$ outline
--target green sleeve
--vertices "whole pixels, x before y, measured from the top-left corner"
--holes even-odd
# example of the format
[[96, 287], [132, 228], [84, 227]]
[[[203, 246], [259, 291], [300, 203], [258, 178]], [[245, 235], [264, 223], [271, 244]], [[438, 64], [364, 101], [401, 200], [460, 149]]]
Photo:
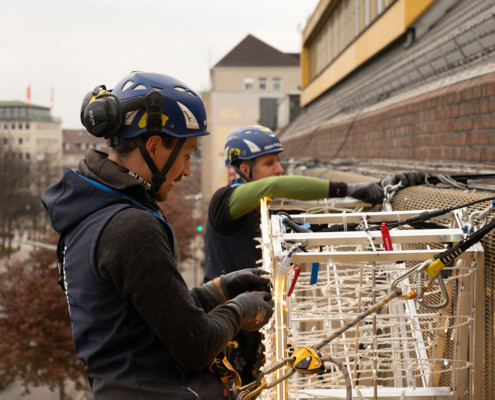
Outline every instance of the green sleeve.
[[230, 198], [229, 205], [229, 213], [232, 219], [235, 220], [252, 211], [258, 207], [260, 200], [266, 196], [274, 198], [285, 198], [305, 201], [321, 199], [328, 197], [329, 191], [329, 181], [317, 178], [301, 176], [275, 176], [261, 179], [241, 185], [235, 188]]

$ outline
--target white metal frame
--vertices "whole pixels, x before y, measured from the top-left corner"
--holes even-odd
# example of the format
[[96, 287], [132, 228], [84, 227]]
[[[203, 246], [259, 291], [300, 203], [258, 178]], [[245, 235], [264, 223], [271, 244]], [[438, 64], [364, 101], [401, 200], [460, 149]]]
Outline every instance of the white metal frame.
[[[291, 258], [291, 263], [306, 264], [315, 262], [324, 263], [377, 263], [415, 260], [420, 261], [429, 260], [442, 251], [438, 249], [412, 250], [403, 250], [400, 244], [458, 242], [464, 238], [460, 211], [442, 217], [451, 219], [450, 229], [404, 230], [391, 230], [390, 234], [394, 245], [394, 251], [384, 251], [382, 237], [379, 231], [358, 231], [315, 233], [293, 233], [287, 234], [279, 216], [269, 214], [271, 209], [270, 202], [264, 200], [261, 204], [261, 217], [263, 261], [263, 268], [272, 273], [275, 297], [275, 307], [272, 325], [267, 328], [266, 335], [275, 335], [275, 348], [267, 348], [266, 357], [268, 365], [287, 356], [287, 325], [290, 320], [290, 311], [287, 304], [286, 292], [288, 284], [286, 275], [277, 274], [278, 265], [286, 253], [283, 247], [287, 240], [294, 242], [304, 242], [308, 246], [324, 246], [325, 250], [317, 252], [296, 252]], [[429, 387], [374, 387], [353, 389], [353, 398], [378, 399], [401, 399], [405, 398], [418, 399], [462, 399], [466, 391], [470, 393], [470, 398], [475, 398], [480, 386], [473, 367], [469, 368], [469, 378], [456, 374], [452, 379], [453, 383], [452, 387], [433, 386]], [[479, 363], [482, 358], [482, 348], [475, 343], [482, 343], [482, 318], [482, 304], [475, 294], [481, 287], [474, 274], [462, 282], [463, 289], [459, 296], [457, 309], [460, 314], [472, 317], [475, 323], [456, 334], [464, 334], [470, 338], [469, 344], [456, 349], [459, 356]], [[301, 224], [307, 222], [317, 224], [348, 224], [354, 222], [368, 224], [380, 221], [401, 221], [418, 214], [425, 210], [410, 211], [364, 212], [312, 214], [307, 213], [290, 215], [294, 222]], [[291, 389], [291, 379], [298, 380], [297, 374], [263, 394], [261, 398], [284, 400], [291, 398], [345, 398], [345, 389], [298, 389], [297, 396]], [[460, 256], [465, 269], [475, 265], [477, 273], [482, 275], [484, 264], [484, 255], [482, 245], [476, 244]], [[393, 313], [400, 314], [406, 312], [410, 315], [416, 315], [416, 302], [412, 300], [404, 300], [404, 306], [392, 306]], [[432, 379], [427, 365], [422, 383], [427, 386]], [[423, 339], [419, 333], [415, 330], [419, 350]], [[356, 250], [370, 245], [372, 251]], [[277, 373], [278, 378], [287, 370], [281, 368]], [[350, 250], [341, 248], [341, 245], [349, 245]], [[426, 351], [420, 356], [425, 357]], [[279, 205], [272, 208], [279, 209]]]

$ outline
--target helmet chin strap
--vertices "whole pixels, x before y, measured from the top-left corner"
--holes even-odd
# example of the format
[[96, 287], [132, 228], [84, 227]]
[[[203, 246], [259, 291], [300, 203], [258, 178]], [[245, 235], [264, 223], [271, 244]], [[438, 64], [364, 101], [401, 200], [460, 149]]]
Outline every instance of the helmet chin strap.
[[[142, 135], [141, 135], [135, 139], [142, 156], [152, 173], [152, 186], [157, 194], [166, 180], [166, 174], [175, 161], [186, 139], [184, 138], [180, 138], [175, 145], [167, 161], [160, 172], [147, 150]], [[153, 135], [155, 134], [161, 136], [162, 123], [163, 97], [158, 91], [150, 91], [144, 98], [147, 111], [147, 117], [146, 126], [148, 135]]]
[[238, 161], [239, 160], [235, 154], [233, 155], [232, 156], [232, 165], [235, 171], [241, 178], [247, 182], [251, 182], [252, 181], [253, 169], [253, 160], [249, 160], [249, 177], [248, 177], [242, 172], [241, 171], [236, 161]]
[[143, 140], [142, 136], [139, 136], [136, 141], [141, 154], [149, 168], [152, 173], [152, 186], [156, 193], [159, 192], [163, 184], [166, 180], [166, 175], [168, 171], [176, 160], [177, 156], [186, 140], [185, 138], [180, 138], [175, 145], [169, 157], [166, 162], [161, 171], [159, 171], [155, 163], [151, 157], [146, 149], [144, 140]]
[[232, 164], [233, 167], [235, 171], [244, 181], [248, 182], [252, 181], [243, 173], [242, 173], [237, 165]]

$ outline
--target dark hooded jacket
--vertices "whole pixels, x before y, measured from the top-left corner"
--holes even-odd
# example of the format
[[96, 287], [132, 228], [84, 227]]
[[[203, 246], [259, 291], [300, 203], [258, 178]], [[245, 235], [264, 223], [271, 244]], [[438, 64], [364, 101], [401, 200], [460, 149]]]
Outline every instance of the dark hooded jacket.
[[202, 287], [189, 290], [175, 264], [173, 254], [173, 233], [160, 211], [148, 184], [131, 172], [109, 160], [106, 154], [91, 150], [80, 163], [78, 171], [65, 170], [62, 179], [48, 188], [41, 197], [56, 231], [60, 233], [64, 245], [63, 260], [64, 283], [71, 317], [74, 343], [77, 356], [84, 362], [96, 400], [177, 399], [224, 399], [224, 389], [219, 378], [209, 371], [208, 366], [239, 330], [240, 318], [232, 307], [217, 304]]

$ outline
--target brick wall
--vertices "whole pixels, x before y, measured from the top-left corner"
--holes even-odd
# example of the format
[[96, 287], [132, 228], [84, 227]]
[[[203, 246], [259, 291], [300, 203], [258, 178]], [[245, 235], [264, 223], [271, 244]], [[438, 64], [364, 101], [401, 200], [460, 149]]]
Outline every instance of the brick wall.
[[285, 141], [282, 136], [285, 157], [296, 156], [316, 157], [321, 163], [336, 159], [374, 159], [403, 159], [428, 162], [471, 163], [495, 164], [495, 74], [488, 74], [442, 88], [375, 111], [360, 115], [351, 120], [321, 128], [304, 136]]

